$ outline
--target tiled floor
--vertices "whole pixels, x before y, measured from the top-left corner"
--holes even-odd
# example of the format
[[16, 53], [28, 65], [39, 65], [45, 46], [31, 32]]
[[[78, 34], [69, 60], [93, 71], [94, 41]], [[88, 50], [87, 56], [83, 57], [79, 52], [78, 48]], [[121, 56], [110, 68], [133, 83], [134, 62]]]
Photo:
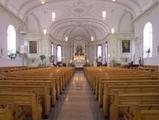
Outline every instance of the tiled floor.
[[90, 88], [83, 73], [83, 71], [77, 71], [71, 81], [68, 87], [65, 91], [60, 98], [60, 99], [54, 108], [53, 107], [50, 115], [49, 120], [104, 120], [104, 118], [100, 109], [97, 101], [95, 98], [95, 97], [90, 89]]

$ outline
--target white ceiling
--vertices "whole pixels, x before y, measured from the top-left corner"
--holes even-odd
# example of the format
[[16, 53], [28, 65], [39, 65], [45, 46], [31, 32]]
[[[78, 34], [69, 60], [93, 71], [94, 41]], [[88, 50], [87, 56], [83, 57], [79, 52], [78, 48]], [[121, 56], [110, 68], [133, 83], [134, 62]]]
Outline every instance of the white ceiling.
[[[123, 15], [124, 14], [129, 14], [133, 17], [131, 18], [133, 19], [139, 15], [148, 8], [152, 5], [159, 0], [117, 0], [117, 2], [112, 2], [112, 0], [47, 0], [47, 3], [43, 5], [40, 4], [40, 0], [0, 0], [0, 4], [2, 5], [8, 9], [21, 19], [25, 21], [28, 16], [33, 15], [35, 16], [40, 25], [41, 30], [42, 29], [46, 28], [53, 37], [60, 40], [64, 40], [65, 36], [68, 36], [69, 40], [80, 39], [90, 40], [91, 36], [95, 36], [93, 37], [98, 40], [102, 40], [107, 34], [111, 32], [111, 28], [119, 22], [119, 21]], [[56, 21], [52, 23], [51, 16], [52, 10], [56, 12]], [[103, 9], [107, 11], [107, 18], [104, 22], [102, 19], [102, 13]]]

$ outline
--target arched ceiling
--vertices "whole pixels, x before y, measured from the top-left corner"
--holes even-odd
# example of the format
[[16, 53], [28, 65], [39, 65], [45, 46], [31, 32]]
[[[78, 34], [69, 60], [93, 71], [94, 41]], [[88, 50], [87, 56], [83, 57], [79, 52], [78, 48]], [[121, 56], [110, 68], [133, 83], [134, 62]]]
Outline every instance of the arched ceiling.
[[[51, 35], [55, 38], [59, 40], [63, 40], [67, 36], [70, 40], [77, 39], [83, 39], [90, 40], [91, 36], [98, 40], [102, 40], [110, 31], [113, 26], [117, 26], [118, 23], [123, 15], [124, 14], [129, 14], [134, 18], [141, 14], [144, 11], [152, 5], [153, 5], [156, 0], [116, 0], [116, 3], [111, 0], [47, 0], [47, 1], [43, 6], [40, 2], [40, 0], [1, 0], [0, 3], [2, 5], [6, 8], [12, 12], [21, 19], [25, 21], [28, 16], [33, 15], [37, 18], [40, 23], [42, 29], [47, 29]], [[103, 9], [107, 11], [107, 17], [105, 21], [102, 20], [102, 13]], [[52, 23], [51, 16], [52, 11], [55, 11], [56, 15], [56, 21]]]

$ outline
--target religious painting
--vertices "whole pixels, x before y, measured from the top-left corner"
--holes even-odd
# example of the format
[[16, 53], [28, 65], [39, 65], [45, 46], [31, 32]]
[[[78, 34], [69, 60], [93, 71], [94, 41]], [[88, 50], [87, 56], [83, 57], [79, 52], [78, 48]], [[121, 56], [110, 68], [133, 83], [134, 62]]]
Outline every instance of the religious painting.
[[76, 56], [79, 55], [84, 55], [82, 46], [81, 45], [77, 45], [75, 54]]
[[122, 40], [122, 52], [125, 53], [129, 53], [130, 51], [130, 40]]
[[34, 54], [37, 53], [37, 41], [29, 41], [29, 52], [30, 54]]

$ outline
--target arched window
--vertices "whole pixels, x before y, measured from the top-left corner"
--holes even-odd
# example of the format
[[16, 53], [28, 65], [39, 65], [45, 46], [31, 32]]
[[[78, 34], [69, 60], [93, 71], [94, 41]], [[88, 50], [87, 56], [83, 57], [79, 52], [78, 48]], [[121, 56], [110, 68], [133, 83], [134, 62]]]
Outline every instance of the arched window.
[[102, 56], [102, 45], [98, 45], [97, 50], [97, 58], [101, 58]]
[[54, 45], [52, 41], [51, 43], [51, 56], [55, 55], [54, 54]]
[[152, 57], [152, 48], [153, 50], [152, 46], [153, 32], [152, 23], [149, 22], [145, 24], [144, 31], [143, 36], [144, 34], [143, 39], [144, 37], [143, 44], [143, 48], [144, 58], [147, 57]]
[[102, 45], [98, 45], [97, 50], [97, 58], [102, 58]]
[[108, 58], [108, 42], [106, 40], [105, 45], [105, 56], [107, 60]]
[[57, 62], [62, 62], [62, 49], [61, 45], [58, 45], [57, 48]]
[[15, 29], [13, 25], [9, 25], [7, 31], [7, 48], [8, 54], [12, 53], [16, 53], [16, 33]]

